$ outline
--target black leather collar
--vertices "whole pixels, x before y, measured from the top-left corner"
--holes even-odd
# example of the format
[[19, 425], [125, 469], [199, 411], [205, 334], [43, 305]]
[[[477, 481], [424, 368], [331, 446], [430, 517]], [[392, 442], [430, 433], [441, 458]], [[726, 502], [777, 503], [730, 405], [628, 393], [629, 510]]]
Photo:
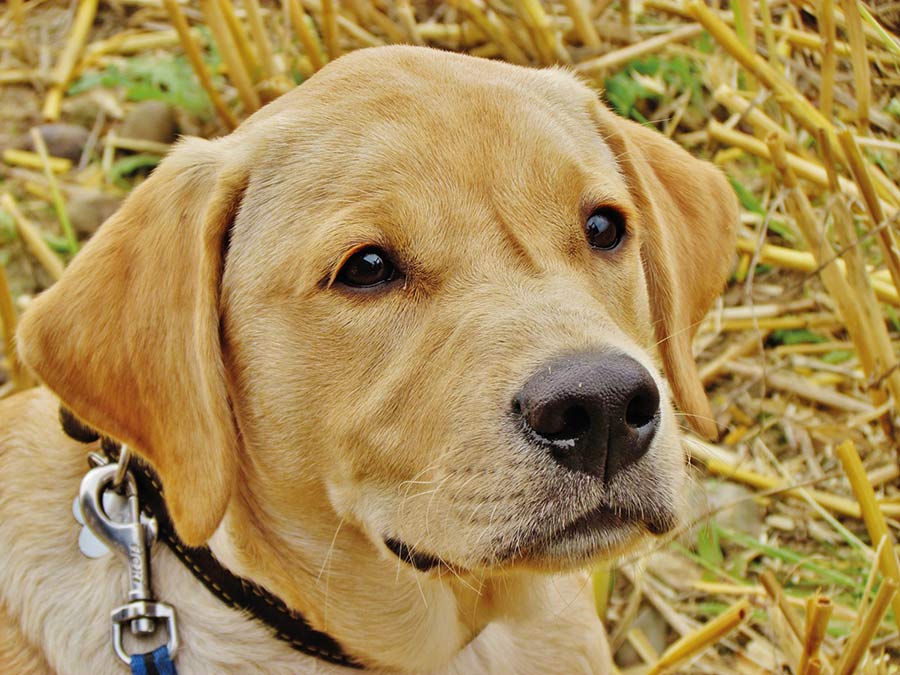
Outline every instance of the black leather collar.
[[[190, 571], [213, 595], [232, 608], [244, 611], [271, 629], [277, 638], [288, 643], [295, 650], [333, 664], [360, 669], [361, 665], [353, 660], [332, 636], [312, 628], [302, 615], [290, 609], [285, 602], [253, 581], [237, 576], [223, 566], [208, 547], [188, 547], [179, 538], [174, 528], [165, 504], [163, 488], [155, 472], [144, 462], [133, 456], [128, 465], [136, 481], [141, 505], [155, 516], [159, 530], [159, 536]], [[101, 439], [104, 453], [110, 461], [118, 461], [120, 446], [110, 439], [103, 437], [79, 421], [70, 411], [61, 406], [60, 419], [64, 432], [74, 439], [84, 443], [91, 443]]]

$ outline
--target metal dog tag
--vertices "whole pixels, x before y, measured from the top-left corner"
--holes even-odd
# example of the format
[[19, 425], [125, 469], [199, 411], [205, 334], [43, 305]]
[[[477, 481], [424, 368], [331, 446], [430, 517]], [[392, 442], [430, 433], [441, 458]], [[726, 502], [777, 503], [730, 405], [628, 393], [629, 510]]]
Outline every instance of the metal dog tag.
[[[79, 534], [78, 542], [81, 552], [87, 557], [97, 559], [112, 553], [109, 547], [92, 532], [87, 526], [81, 509], [80, 498], [76, 496], [73, 501], [72, 509], [74, 518], [82, 527]], [[128, 501], [125, 496], [112, 490], [107, 490], [102, 496], [103, 510], [114, 522], [124, 523], [128, 517]]]

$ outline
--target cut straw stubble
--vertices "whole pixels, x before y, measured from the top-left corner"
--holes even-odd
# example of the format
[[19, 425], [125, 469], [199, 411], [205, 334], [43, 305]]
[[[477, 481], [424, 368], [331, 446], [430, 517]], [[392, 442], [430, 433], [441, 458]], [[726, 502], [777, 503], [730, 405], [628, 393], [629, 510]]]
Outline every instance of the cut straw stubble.
[[[900, 585], [900, 571], [895, 550], [895, 543], [888, 530], [884, 516], [879, 508], [872, 486], [869, 481], [854, 443], [848, 440], [838, 446], [835, 451], [842, 464], [853, 492], [860, 506], [861, 513], [871, 540], [873, 548], [879, 546], [883, 539], [886, 539], [886, 545], [882, 546], [879, 558], [879, 567], [884, 577], [895, 584], [895, 588]], [[900, 620], [900, 596], [892, 596], [895, 620]]]
[[885, 578], [873, 602], [858, 628], [848, 639], [844, 647], [841, 659], [835, 669], [835, 675], [853, 675], [862, 660], [866, 655], [868, 648], [874, 637], [880, 623], [892, 601], [896, 602], [898, 585], [892, 578]]
[[819, 651], [824, 640], [828, 623], [833, 610], [833, 604], [830, 598], [816, 594], [807, 599], [806, 608], [806, 619], [802, 653], [797, 671], [799, 675], [808, 675], [810, 671], [810, 662], [814, 660], [821, 661]]

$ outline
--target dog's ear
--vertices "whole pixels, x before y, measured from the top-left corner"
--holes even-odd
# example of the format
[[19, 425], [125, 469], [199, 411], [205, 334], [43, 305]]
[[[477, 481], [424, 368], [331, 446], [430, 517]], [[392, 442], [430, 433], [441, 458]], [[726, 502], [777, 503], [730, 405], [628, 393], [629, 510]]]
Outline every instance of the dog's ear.
[[227, 161], [220, 142], [193, 139], [180, 145], [128, 198], [71, 263], [61, 280], [35, 300], [24, 316], [19, 333], [22, 359], [76, 416], [99, 431], [130, 446], [147, 459], [160, 476], [177, 534], [189, 545], [200, 545], [212, 535], [223, 516], [235, 481], [238, 439], [226, 391], [219, 327], [219, 285], [228, 233], [246, 183], [246, 174], [238, 160]]
[[736, 195], [721, 172], [711, 164], [697, 159], [660, 133], [619, 117], [598, 104], [601, 132], [614, 153], [626, 177], [640, 216], [641, 253], [658, 343], [665, 371], [677, 404], [694, 430], [711, 439], [717, 437], [717, 428], [691, 350], [691, 342], [699, 324], [722, 289], [733, 262], [734, 243], [739, 215]]

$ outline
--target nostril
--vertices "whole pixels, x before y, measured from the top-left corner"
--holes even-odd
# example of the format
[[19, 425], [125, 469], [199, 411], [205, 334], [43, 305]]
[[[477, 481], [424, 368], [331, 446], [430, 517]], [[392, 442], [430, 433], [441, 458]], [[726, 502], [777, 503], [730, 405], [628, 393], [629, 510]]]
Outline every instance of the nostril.
[[628, 404], [626, 410], [625, 421], [630, 427], [637, 428], [641, 428], [653, 421], [659, 409], [659, 397], [654, 387], [654, 390], [639, 391], [631, 400]]
[[514, 414], [518, 415], [522, 415], [522, 404], [521, 399], [519, 394], [512, 400], [512, 410]]
[[579, 405], [574, 405], [565, 409], [558, 415], [544, 421], [540, 429], [535, 429], [540, 435], [551, 441], [564, 440], [575, 440], [586, 434], [590, 427], [590, 416], [586, 409]]

